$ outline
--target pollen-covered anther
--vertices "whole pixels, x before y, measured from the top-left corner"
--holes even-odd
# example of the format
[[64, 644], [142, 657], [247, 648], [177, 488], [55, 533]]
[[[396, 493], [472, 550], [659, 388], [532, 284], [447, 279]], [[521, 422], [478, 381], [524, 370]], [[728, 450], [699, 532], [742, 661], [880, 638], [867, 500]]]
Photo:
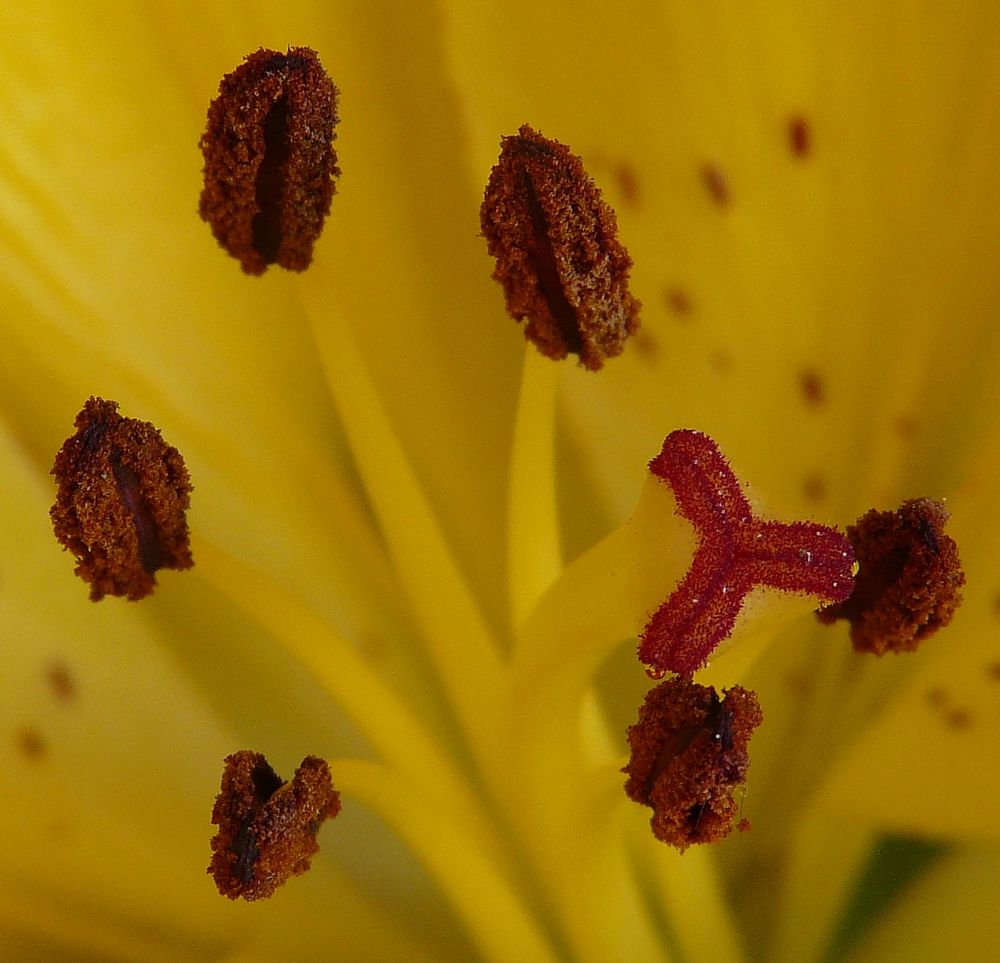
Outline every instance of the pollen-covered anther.
[[851, 595], [854, 552], [849, 541], [838, 530], [811, 522], [784, 523], [756, 518], [738, 480], [714, 442], [702, 433], [679, 429], [668, 436], [659, 455], [650, 462], [650, 471], [672, 488], [679, 514], [694, 526], [698, 545], [688, 572], [648, 621], [639, 646], [639, 658], [657, 678], [670, 671], [689, 676], [704, 664], [713, 650], [730, 635], [748, 593], [757, 586], [816, 596], [824, 601], [839, 602]]
[[56, 457], [52, 473], [58, 481], [57, 499], [50, 512], [56, 538], [77, 557], [76, 573], [91, 585], [90, 598], [97, 602], [106, 595], [124, 596], [136, 601], [151, 593], [156, 583], [154, 573], [162, 568], [181, 569], [192, 567], [185, 512], [189, 506], [192, 486], [181, 454], [165, 442], [154, 425], [118, 414], [118, 403], [91, 396], [75, 419], [76, 433], [66, 440]]
[[844, 601], [821, 609], [816, 615], [827, 624], [843, 618], [849, 621], [852, 642], [856, 650], [880, 655], [914, 650], [929, 636], [949, 623], [962, 598], [960, 590], [965, 581], [956, 543], [944, 530], [949, 515], [941, 502], [927, 498], [908, 500], [896, 511], [871, 510], [846, 530], [860, 564], [853, 593]]
[[241, 898], [250, 901], [269, 897], [291, 877], [303, 874], [309, 869], [311, 857], [319, 850], [316, 838], [323, 821], [337, 817], [341, 807], [339, 793], [333, 788], [329, 767], [323, 759], [311, 756], [304, 758], [291, 781], [283, 782], [260, 753], [243, 749], [225, 758], [220, 792], [212, 810], [212, 823], [219, 828], [211, 843], [213, 856], [207, 872], [214, 877], [219, 893], [231, 899]]
[[239, 260], [245, 273], [259, 275], [273, 262], [288, 270], [302, 271], [311, 263], [314, 245], [328, 216], [339, 170], [334, 145], [338, 92], [312, 49], [294, 46], [285, 53], [262, 49], [246, 57], [244, 63], [221, 79], [218, 96], [209, 106], [207, 127], [199, 143], [204, 156], [204, 182], [199, 211], [222, 247]]
[[722, 700], [714, 689], [677, 677], [657, 685], [647, 693], [637, 721], [626, 733], [632, 756], [623, 771], [629, 776], [624, 787], [629, 799], [652, 808], [651, 827], [656, 838], [682, 851], [692, 844], [710, 842], [725, 838], [735, 827], [745, 832], [750, 821], [737, 818], [740, 809], [733, 792], [745, 784], [749, 767], [748, 745], [753, 731], [764, 719], [755, 693], [736, 685], [725, 691]]
[[606, 359], [620, 354], [628, 337], [639, 329], [639, 303], [629, 291], [630, 256], [617, 237], [617, 218], [579, 159], [567, 147], [522, 124], [517, 135], [502, 137], [500, 158], [490, 174], [480, 213], [482, 232], [496, 264], [492, 277], [503, 286], [508, 313], [517, 321], [527, 320], [525, 335], [543, 355], [558, 360], [574, 352], [587, 370], [599, 370]]

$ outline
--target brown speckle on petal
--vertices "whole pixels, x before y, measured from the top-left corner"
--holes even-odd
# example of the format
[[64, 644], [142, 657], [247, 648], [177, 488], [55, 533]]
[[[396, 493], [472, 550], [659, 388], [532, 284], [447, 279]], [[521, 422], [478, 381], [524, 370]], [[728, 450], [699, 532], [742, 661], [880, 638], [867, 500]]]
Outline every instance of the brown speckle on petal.
[[725, 691], [721, 700], [715, 690], [682, 677], [662, 682], [647, 693], [637, 721], [627, 732], [631, 755], [624, 772], [629, 776], [624, 787], [629, 799], [652, 808], [651, 827], [656, 837], [682, 851], [692, 844], [716, 841], [728, 835], [735, 826], [742, 831], [750, 827], [746, 820], [736, 821], [739, 809], [733, 791], [745, 784], [749, 767], [748, 745], [753, 731], [764, 719], [755, 693], [736, 685]]
[[337, 90], [312, 49], [297, 46], [284, 53], [261, 49], [245, 58], [245, 62], [221, 81], [217, 98], [210, 105], [206, 129], [200, 141], [205, 163], [200, 213], [223, 248], [240, 261], [245, 273], [261, 275], [272, 262], [290, 270], [302, 271], [311, 263], [314, 245], [321, 232], [335, 192], [334, 180], [340, 173], [333, 144], [337, 113]]
[[820, 502], [826, 497], [827, 489], [826, 482], [823, 475], [818, 472], [812, 472], [805, 477], [803, 481], [803, 492], [806, 498], [812, 502]]
[[802, 398], [808, 407], [814, 409], [820, 408], [826, 400], [826, 389], [821, 375], [815, 369], [803, 369], [799, 374], [799, 387]]
[[728, 181], [724, 172], [719, 166], [713, 163], [704, 163], [701, 167], [701, 175], [703, 184], [710, 197], [717, 206], [724, 207], [731, 202], [731, 193]]
[[108, 594], [138, 600], [151, 593], [155, 584], [154, 573], [162, 568], [181, 569], [192, 567], [185, 514], [192, 488], [181, 453], [166, 443], [154, 425], [119, 415], [117, 402], [91, 397], [75, 420], [76, 433], [68, 438], [57, 455], [52, 472], [58, 482], [57, 500], [50, 511], [56, 538], [77, 557], [76, 573], [91, 585], [90, 599], [98, 601]]
[[847, 530], [847, 535], [854, 548], [859, 568], [852, 594], [845, 600], [821, 609], [816, 615], [826, 624], [844, 618], [851, 623], [851, 639], [856, 650], [882, 655], [888, 652], [913, 651], [926, 638], [949, 623], [961, 600], [961, 588], [965, 581], [956, 543], [944, 530], [948, 515], [942, 503], [928, 498], [908, 500], [896, 511], [869, 511]]
[[666, 289], [664, 293], [664, 300], [669, 310], [679, 319], [687, 319], [690, 315], [692, 310], [692, 306], [690, 298], [686, 291], [677, 286], [673, 286]]
[[950, 729], [959, 730], [965, 730], [971, 728], [975, 720], [971, 712], [966, 709], [959, 708], [949, 711], [945, 716], [945, 723]]
[[626, 162], [622, 162], [615, 167], [615, 173], [617, 178], [619, 190], [622, 196], [622, 200], [629, 206], [634, 207], [639, 204], [640, 194], [637, 175], [633, 167]]
[[36, 761], [42, 758], [46, 752], [46, 742], [37, 729], [31, 726], [27, 726], [20, 729], [17, 735], [18, 746], [23, 756], [29, 760]]
[[599, 371], [606, 359], [620, 354], [628, 337], [639, 328], [639, 304], [627, 287], [632, 260], [617, 238], [617, 218], [582, 165], [569, 148], [523, 125], [517, 135], [502, 138], [500, 157], [489, 178], [480, 212], [482, 232], [496, 264], [492, 277], [503, 286], [508, 312], [518, 321], [528, 320], [524, 335], [546, 356], [558, 360], [574, 352], [586, 368]]
[[339, 793], [333, 788], [329, 767], [324, 760], [311, 756], [304, 758], [291, 781], [283, 782], [260, 753], [244, 750], [226, 757], [220, 792], [213, 807], [212, 823], [219, 828], [211, 843], [212, 857], [208, 872], [212, 875], [221, 894], [231, 899], [241, 898], [250, 901], [269, 897], [291, 877], [303, 874], [309, 869], [311, 857], [319, 850], [316, 838], [323, 821], [336, 817], [341, 807]]
[[53, 661], [48, 667], [46, 675], [52, 693], [58, 700], [64, 703], [72, 703], [77, 697], [77, 684], [68, 666], [58, 661]]
[[787, 130], [789, 146], [793, 155], [801, 159], [808, 157], [812, 148], [812, 135], [809, 123], [803, 115], [796, 115], [789, 118]]

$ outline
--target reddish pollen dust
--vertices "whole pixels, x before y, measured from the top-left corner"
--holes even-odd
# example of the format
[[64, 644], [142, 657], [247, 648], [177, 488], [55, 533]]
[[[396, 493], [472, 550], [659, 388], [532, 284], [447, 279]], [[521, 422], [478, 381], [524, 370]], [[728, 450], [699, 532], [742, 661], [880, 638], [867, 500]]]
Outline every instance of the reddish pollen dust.
[[290, 878], [308, 871], [311, 858], [319, 849], [316, 838], [323, 821], [337, 817], [341, 807], [339, 794], [332, 785], [329, 767], [324, 760], [310, 755], [305, 758], [289, 782], [283, 782], [261, 753], [244, 750], [226, 756], [220, 791], [213, 808], [211, 821], [219, 828], [211, 843], [213, 855], [208, 869], [221, 895], [250, 901], [269, 897]]
[[654, 675], [671, 671], [687, 677], [704, 665], [714, 649], [730, 635], [747, 594], [757, 586], [814, 595], [828, 602], [844, 601], [852, 592], [854, 553], [850, 542], [835, 529], [811, 522], [784, 523], [756, 518], [736, 476], [713, 441], [705, 435], [688, 429], [669, 434], [659, 455], [649, 464], [651, 472], [672, 487], [679, 514], [694, 526], [699, 543], [689, 571], [646, 624], [639, 647], [639, 657]]
[[739, 809], [733, 792], [746, 782], [749, 766], [748, 746], [753, 731], [764, 719], [755, 693], [736, 685], [725, 691], [722, 700], [714, 689], [677, 677], [652, 688], [647, 694], [637, 722], [628, 729], [627, 736], [631, 752], [629, 763], [623, 770], [629, 776], [624, 789], [629, 798], [652, 809], [651, 826], [656, 838], [683, 851], [691, 844], [719, 841], [736, 828], [743, 831], [749, 828], [748, 820], [736, 820]]
[[629, 290], [630, 256], [619, 240], [616, 215], [584, 168], [582, 161], [565, 145], [548, 138], [524, 124], [515, 135], [502, 138], [500, 156], [490, 175], [480, 212], [481, 226], [489, 254], [497, 260], [492, 277], [503, 287], [508, 312], [517, 322], [527, 320], [525, 335], [543, 355], [558, 361], [574, 352], [587, 370], [599, 371], [607, 359], [621, 354], [628, 338], [639, 329], [639, 303]]
[[847, 600], [820, 610], [817, 615], [825, 624], [844, 618], [851, 623], [851, 638], [855, 650], [879, 655], [914, 650], [929, 636], [950, 622], [962, 599], [961, 589], [965, 581], [956, 543], [944, 530], [949, 516], [942, 503], [928, 498], [908, 500], [896, 511], [870, 510], [846, 531], [857, 553], [859, 568], [853, 593]]
[[221, 79], [218, 95], [209, 108], [206, 129], [199, 142], [204, 158], [204, 185], [198, 210], [223, 248], [240, 262], [245, 274], [260, 275], [273, 262], [288, 270], [303, 271], [311, 264], [314, 247], [329, 212], [339, 170], [334, 147], [338, 92], [312, 49], [294, 46], [285, 53], [261, 49], [247, 56], [243, 64]]
[[56, 457], [52, 473], [58, 481], [57, 499], [50, 512], [57, 540], [77, 557], [76, 574], [90, 584], [90, 599], [97, 601], [110, 594], [137, 600], [151, 594], [156, 583], [155, 572], [162, 568], [180, 570], [193, 566], [185, 513], [189, 506], [192, 486], [181, 454], [165, 442], [154, 425], [118, 414], [118, 403], [91, 396], [75, 419], [76, 433], [66, 440]]

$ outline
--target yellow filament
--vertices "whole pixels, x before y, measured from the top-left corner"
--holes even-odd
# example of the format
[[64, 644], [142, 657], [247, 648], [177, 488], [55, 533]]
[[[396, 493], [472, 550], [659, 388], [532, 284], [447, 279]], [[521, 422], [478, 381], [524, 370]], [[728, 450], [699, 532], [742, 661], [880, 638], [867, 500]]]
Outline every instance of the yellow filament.
[[558, 366], [543, 356], [531, 344], [526, 344], [511, 463], [508, 514], [508, 579], [512, 621], [516, 629], [521, 627], [535, 603], [558, 576], [562, 566], [555, 478], [554, 450], [555, 394]]
[[498, 733], [493, 785], [507, 787], [512, 822], [548, 891], [561, 901], [556, 908], [580, 960], [619, 958], [661, 960], [666, 953], [647, 914], [613, 819], [621, 789], [621, 775], [609, 773], [603, 789], [594, 785], [583, 770], [580, 721], [595, 670], [624, 637], [634, 636], [689, 566], [694, 542], [690, 526], [674, 513], [674, 501], [667, 487], [652, 478], [643, 491], [634, 514], [625, 524], [568, 567], [531, 612], [515, 649], [504, 729]]
[[321, 329], [314, 322], [314, 336], [320, 349], [328, 383], [342, 417], [352, 454], [377, 515], [405, 597], [424, 637], [428, 656], [444, 686], [446, 695], [473, 750], [480, 744], [477, 736], [495, 714], [502, 668], [497, 645], [452, 552], [368, 374], [347, 326], [335, 317]]
[[452, 806], [472, 807], [470, 792], [455, 768], [453, 756], [441, 750], [422, 726], [351, 644], [337, 634], [332, 628], [273, 583], [207, 541], [195, 540], [193, 547], [200, 573], [235, 603], [252, 614], [273, 634], [274, 638], [326, 688], [331, 698], [353, 721], [385, 762], [414, 780], [420, 780]]
[[740, 944], [736, 922], [719, 877], [714, 851], [711, 847], [695, 846], [680, 854], [669, 846], [652, 843], [647, 818], [649, 810], [636, 810], [629, 822], [630, 847], [645, 877], [649, 880], [651, 892], [661, 896], [662, 904], [658, 908], [684, 959], [722, 961], [726, 963], [741, 963], [746, 957]]
[[488, 841], [456, 812], [425, 793], [423, 787], [379, 765], [361, 760], [329, 760], [335, 783], [343, 793], [354, 798], [381, 815], [398, 836], [414, 851], [437, 881], [470, 932], [484, 958], [499, 963], [556, 963], [557, 956], [548, 939], [537, 929], [536, 918], [489, 855]]

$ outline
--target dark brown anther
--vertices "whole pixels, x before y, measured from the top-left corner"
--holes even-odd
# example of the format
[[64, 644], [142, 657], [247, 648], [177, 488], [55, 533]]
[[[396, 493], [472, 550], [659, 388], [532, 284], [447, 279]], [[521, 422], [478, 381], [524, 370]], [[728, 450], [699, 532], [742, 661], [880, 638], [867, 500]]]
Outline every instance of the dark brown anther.
[[588, 370], [599, 370], [606, 359], [620, 354], [628, 337], [639, 329], [639, 304], [627, 287], [632, 260], [617, 238], [617, 219], [579, 160], [568, 148], [523, 124], [517, 135], [501, 138], [501, 155], [489, 178], [480, 213], [483, 237], [497, 265], [491, 276], [503, 286], [508, 313], [517, 321], [528, 320], [524, 335], [546, 356], [558, 360], [574, 352]]
[[856, 650], [880, 655], [914, 650], [929, 636], [949, 623], [962, 598], [960, 590], [965, 581], [956, 543], [944, 530], [949, 516], [942, 503], [928, 498], [908, 500], [896, 511], [870, 511], [846, 530], [859, 566], [852, 594], [844, 601], [823, 608], [816, 614], [824, 624], [845, 618], [851, 625], [851, 639]]
[[117, 402], [91, 397], [75, 420], [76, 433], [68, 438], [57, 455], [52, 473], [58, 480], [57, 499], [50, 512], [57, 540], [77, 557], [76, 573], [91, 585], [90, 599], [97, 601], [110, 594], [137, 600], [149, 595], [156, 584], [154, 573], [161, 568], [180, 569], [192, 567], [185, 513], [189, 505], [192, 486], [181, 454], [163, 440], [159, 431], [152, 424], [119, 415]]
[[333, 788], [329, 767], [324, 760], [311, 756], [304, 758], [291, 781], [283, 782], [260, 753], [244, 750], [226, 757], [220, 792], [213, 807], [212, 823], [219, 828], [211, 843], [213, 856], [207, 872], [214, 877], [219, 893], [231, 899], [241, 898], [250, 901], [269, 897], [290, 878], [304, 873], [309, 869], [311, 857], [319, 850], [316, 838], [323, 821], [337, 817], [341, 807], [339, 793]]
[[753, 731], [764, 720], [755, 693], [737, 685], [725, 691], [721, 700], [714, 688], [700, 685], [683, 676], [660, 683], [648, 692], [636, 723], [626, 733], [632, 754], [624, 771], [628, 776], [624, 790], [629, 798], [652, 809], [651, 826], [656, 838], [682, 851], [692, 844], [717, 841], [728, 835], [735, 826], [742, 832], [749, 828], [749, 821], [737, 818], [739, 805], [734, 798], [735, 789], [745, 784], [749, 766], [748, 744]]
[[200, 141], [205, 163], [200, 213], [223, 248], [240, 261], [245, 273], [261, 275], [272, 262], [290, 270], [303, 271], [309, 264], [335, 191], [334, 179], [339, 173], [334, 145], [338, 92], [312, 49], [298, 46], [283, 53], [261, 49], [245, 58], [245, 62], [221, 80], [218, 97], [210, 104], [206, 129]]

